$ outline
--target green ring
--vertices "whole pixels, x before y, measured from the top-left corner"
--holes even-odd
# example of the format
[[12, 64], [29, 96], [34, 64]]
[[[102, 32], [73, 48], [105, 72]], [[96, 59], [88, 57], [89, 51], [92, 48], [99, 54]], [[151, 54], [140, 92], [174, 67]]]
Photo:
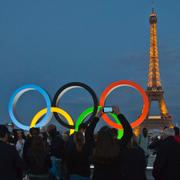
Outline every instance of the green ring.
[[[81, 113], [76, 122], [75, 127], [75, 131], [77, 132], [81, 123], [88, 117], [86, 116], [89, 116], [93, 111], [93, 107], [89, 107], [91, 108], [87, 108], [84, 112]], [[116, 114], [112, 113], [109, 114], [114, 118], [116, 123], [119, 124], [121, 124], [119, 120], [119, 119]], [[118, 130], [117, 140], [118, 138], [119, 140], [123, 137], [124, 131], [122, 130]], [[101, 106], [98, 106], [98, 113], [101, 109]]]

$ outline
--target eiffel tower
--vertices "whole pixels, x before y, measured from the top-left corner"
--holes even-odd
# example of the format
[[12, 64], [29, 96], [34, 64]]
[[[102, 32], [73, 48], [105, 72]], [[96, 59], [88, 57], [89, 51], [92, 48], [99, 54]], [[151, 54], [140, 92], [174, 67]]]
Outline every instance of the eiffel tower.
[[[134, 130], [136, 135], [138, 135], [142, 129], [142, 128], [146, 127], [148, 130], [153, 129], [161, 129], [161, 130], [165, 127], [173, 127], [171, 115], [168, 112], [166, 104], [164, 97], [164, 91], [161, 83], [159, 65], [158, 51], [157, 34], [157, 15], [153, 9], [149, 19], [150, 25], [150, 54], [149, 52], [150, 58], [149, 68], [148, 79], [147, 88], [146, 92], [149, 98], [149, 102], [150, 104], [149, 109], [149, 113], [145, 121], [138, 127]], [[160, 115], [156, 116], [152, 116], [150, 115], [150, 111], [151, 105], [153, 101], [157, 102], [159, 106], [160, 111]]]

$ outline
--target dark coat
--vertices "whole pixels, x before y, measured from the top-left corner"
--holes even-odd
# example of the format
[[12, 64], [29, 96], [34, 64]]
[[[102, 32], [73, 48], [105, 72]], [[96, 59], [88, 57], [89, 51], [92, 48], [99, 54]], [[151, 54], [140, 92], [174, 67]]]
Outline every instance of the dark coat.
[[72, 175], [75, 174], [80, 176], [89, 177], [90, 175], [90, 159], [89, 161], [90, 156], [90, 152], [88, 144], [85, 144], [82, 149], [81, 151], [77, 151], [75, 144], [74, 143], [71, 147], [71, 148], [67, 149], [66, 156], [66, 163], [68, 171], [68, 175]]
[[156, 159], [154, 163], [154, 165], [153, 176], [154, 176], [156, 180], [180, 180], [180, 137], [175, 137], [171, 136], [164, 140], [164, 141], [159, 148]]
[[22, 177], [19, 176], [23, 173], [22, 172], [24, 164], [20, 157], [19, 157], [18, 153], [15, 148], [16, 147], [7, 144], [1, 141], [0, 142], [0, 180], [18, 180]]
[[119, 168], [120, 166], [119, 159], [112, 159], [107, 162], [99, 163], [100, 162], [95, 162], [95, 167], [93, 175], [93, 180], [121, 180], [120, 168]]
[[30, 148], [27, 154], [27, 158], [26, 161], [28, 169], [28, 172], [31, 174], [35, 175], [39, 175], [48, 174], [49, 172], [49, 170], [51, 166], [51, 162], [50, 157], [47, 153], [43, 152], [42, 152], [39, 154], [38, 155], [33, 153], [31, 149], [32, 148]]
[[121, 152], [120, 157], [121, 171], [120, 171], [122, 178], [121, 180], [130, 180], [134, 179], [141, 180], [146, 180], [146, 158], [143, 149], [137, 146], [138, 147], [124, 148]]
[[53, 156], [59, 159], [62, 159], [64, 155], [64, 153], [65, 143], [60, 134], [55, 135], [53, 138], [52, 137], [50, 148], [50, 152], [51, 156]]
[[27, 138], [24, 144], [23, 153], [23, 159], [26, 163], [27, 157], [28, 153], [27, 155], [29, 149], [30, 149], [33, 137], [29, 138]]

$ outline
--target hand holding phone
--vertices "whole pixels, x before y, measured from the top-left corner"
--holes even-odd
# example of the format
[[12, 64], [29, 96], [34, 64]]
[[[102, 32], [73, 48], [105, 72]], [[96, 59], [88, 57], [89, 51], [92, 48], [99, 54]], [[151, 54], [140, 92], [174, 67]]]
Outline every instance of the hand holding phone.
[[113, 106], [113, 110], [114, 114], [119, 115], [120, 114], [120, 110], [118, 106]]

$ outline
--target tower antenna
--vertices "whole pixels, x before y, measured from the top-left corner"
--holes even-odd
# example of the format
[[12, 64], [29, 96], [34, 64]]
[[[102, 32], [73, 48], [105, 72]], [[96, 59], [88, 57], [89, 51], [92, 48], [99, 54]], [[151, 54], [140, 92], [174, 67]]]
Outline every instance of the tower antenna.
[[152, 13], [154, 13], [155, 5], [155, 0], [152, 0]]

